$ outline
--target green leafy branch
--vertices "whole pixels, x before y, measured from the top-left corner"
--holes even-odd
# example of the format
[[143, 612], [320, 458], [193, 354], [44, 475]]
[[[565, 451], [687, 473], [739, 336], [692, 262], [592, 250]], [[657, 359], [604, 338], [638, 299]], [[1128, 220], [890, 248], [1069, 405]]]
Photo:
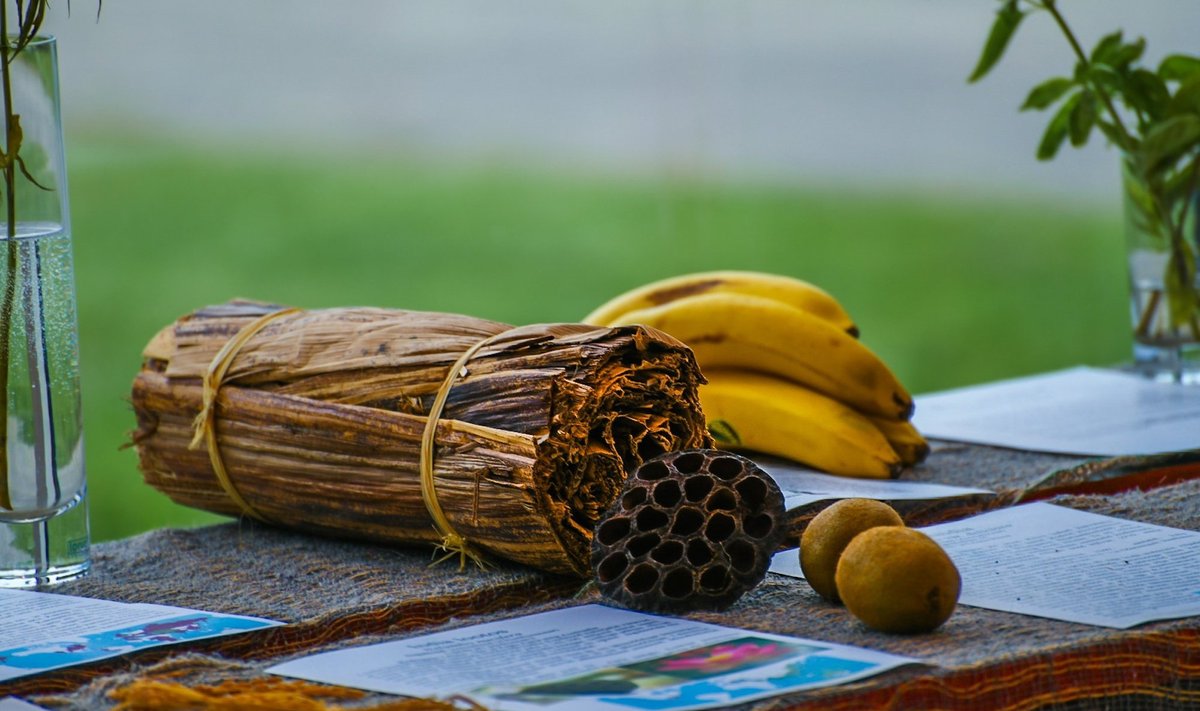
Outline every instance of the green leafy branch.
[[[1086, 144], [1094, 130], [1098, 130], [1124, 154], [1125, 190], [1135, 211], [1135, 227], [1162, 240], [1169, 250], [1164, 282], [1172, 328], [1188, 327], [1194, 340], [1200, 340], [1200, 288], [1196, 287], [1198, 245], [1184, 233], [1200, 184], [1200, 57], [1176, 54], [1165, 57], [1154, 71], [1141, 64], [1146, 47], [1145, 39], [1127, 40], [1120, 30], [1102, 37], [1088, 54], [1058, 8], [1057, 0], [1000, 0], [1000, 6], [978, 61], [968, 80], [973, 83], [985, 77], [1001, 59], [1024, 19], [1036, 11], [1050, 14], [1077, 58], [1072, 75], [1052, 77], [1031, 89], [1021, 110], [1055, 110], [1037, 148], [1038, 160], [1052, 160], [1066, 141], [1076, 148]], [[1148, 330], [1152, 314], [1144, 314], [1141, 320]]]

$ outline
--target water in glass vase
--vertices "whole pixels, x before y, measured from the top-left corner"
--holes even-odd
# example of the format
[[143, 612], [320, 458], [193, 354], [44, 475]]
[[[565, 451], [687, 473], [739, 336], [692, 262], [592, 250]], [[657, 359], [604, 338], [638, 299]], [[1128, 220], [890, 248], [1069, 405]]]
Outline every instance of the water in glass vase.
[[0, 586], [43, 584], [85, 573], [89, 563], [83, 437], [72, 251], [70, 236], [56, 225], [22, 225], [15, 239], [0, 239], [0, 325], [8, 326], [0, 334], [0, 367], [5, 367], [6, 384], [4, 453], [6, 466], [0, 485]]
[[[1175, 326], [1171, 323], [1169, 306], [1164, 285], [1164, 276], [1168, 257], [1165, 251], [1146, 249], [1132, 249], [1129, 254], [1132, 318], [1134, 326], [1134, 368], [1158, 380], [1188, 384], [1200, 384], [1200, 324], [1190, 323]], [[1194, 287], [1200, 291], [1200, 279]]]

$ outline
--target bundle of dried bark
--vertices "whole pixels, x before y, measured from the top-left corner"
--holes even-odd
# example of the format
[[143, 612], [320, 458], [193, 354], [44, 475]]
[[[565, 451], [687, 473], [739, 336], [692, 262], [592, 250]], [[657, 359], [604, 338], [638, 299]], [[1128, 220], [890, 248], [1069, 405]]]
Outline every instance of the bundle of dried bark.
[[[256, 514], [266, 521], [308, 531], [397, 543], [437, 543], [441, 539], [421, 494], [420, 445], [432, 402], [459, 356], [489, 337], [455, 377], [434, 433], [432, 484], [449, 525], [478, 550], [546, 570], [586, 576], [592, 529], [634, 469], [663, 452], [710, 445], [696, 390], [702, 379], [689, 348], [663, 333], [640, 326], [608, 329], [564, 323], [518, 327], [454, 314], [362, 308], [297, 311], [271, 320], [228, 356], [212, 408], [213, 447], [189, 447], [204, 398], [203, 380], [225, 345], [281, 306], [234, 302], [194, 312], [162, 330], [148, 345], [131, 395], [139, 426], [132, 436], [145, 480], [180, 504], [231, 515]], [[216, 450], [234, 493], [218, 479], [211, 450]]]

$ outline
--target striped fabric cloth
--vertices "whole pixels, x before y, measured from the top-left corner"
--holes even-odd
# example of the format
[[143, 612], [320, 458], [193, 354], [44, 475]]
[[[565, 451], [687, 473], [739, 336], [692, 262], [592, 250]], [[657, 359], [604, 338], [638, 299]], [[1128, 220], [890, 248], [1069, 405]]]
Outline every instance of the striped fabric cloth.
[[[165, 648], [0, 686], [0, 694], [26, 695], [52, 709], [112, 709], [108, 693], [140, 680], [165, 679], [188, 685], [263, 678], [265, 667], [296, 656], [599, 600], [594, 591], [580, 593], [580, 582], [506, 566], [487, 572], [426, 567], [429, 554], [302, 536], [243, 523], [185, 531], [165, 530], [97, 547], [95, 576], [55, 590], [112, 599], [155, 602], [276, 618], [293, 625], [185, 647]], [[855, 621], [844, 608], [825, 603], [804, 581], [772, 575], [727, 611], [688, 615], [694, 619], [730, 626], [868, 647], [923, 659], [928, 665], [903, 668], [862, 681], [739, 707], [745, 709], [1004, 709], [1157, 709], [1200, 708], [1200, 618], [1152, 623], [1122, 631], [960, 606], [946, 624], [932, 634], [903, 637], [875, 633]], [[1152, 523], [1200, 531], [1200, 479], [1153, 488], [1100, 495], [1057, 495], [1050, 503]], [[1066, 458], [973, 447], [962, 450], [961, 467], [987, 459], [991, 468], [1007, 460], [1008, 492], [1088, 478], [1097, 464]], [[1002, 488], [965, 478], [938, 481]], [[368, 706], [388, 697], [369, 694], [357, 703]]]

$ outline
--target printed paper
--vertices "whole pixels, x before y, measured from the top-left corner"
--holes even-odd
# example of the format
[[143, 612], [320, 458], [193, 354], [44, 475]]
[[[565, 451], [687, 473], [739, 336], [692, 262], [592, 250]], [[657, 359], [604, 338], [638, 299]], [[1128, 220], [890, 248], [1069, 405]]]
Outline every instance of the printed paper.
[[124, 603], [40, 592], [0, 589], [0, 681], [111, 657], [140, 649], [232, 634], [282, 624], [266, 619], [220, 614], [160, 605]]
[[1161, 453], [1200, 447], [1200, 387], [1158, 383], [1137, 375], [1109, 370], [1081, 367], [1046, 374], [980, 385], [917, 397], [913, 423], [926, 437], [1055, 453], [1107, 456]]
[[825, 642], [760, 633], [594, 605], [585, 605], [392, 642], [320, 654], [278, 665], [267, 671], [276, 674], [394, 694], [414, 696], [467, 695], [487, 707], [511, 711], [582, 711], [706, 709], [860, 679], [917, 660]]
[[866, 498], [882, 500], [928, 500], [978, 494], [993, 494], [989, 490], [910, 481], [859, 479], [825, 474], [771, 458], [755, 461], [779, 486], [785, 497], [785, 507], [790, 510], [816, 501], [851, 498]]

